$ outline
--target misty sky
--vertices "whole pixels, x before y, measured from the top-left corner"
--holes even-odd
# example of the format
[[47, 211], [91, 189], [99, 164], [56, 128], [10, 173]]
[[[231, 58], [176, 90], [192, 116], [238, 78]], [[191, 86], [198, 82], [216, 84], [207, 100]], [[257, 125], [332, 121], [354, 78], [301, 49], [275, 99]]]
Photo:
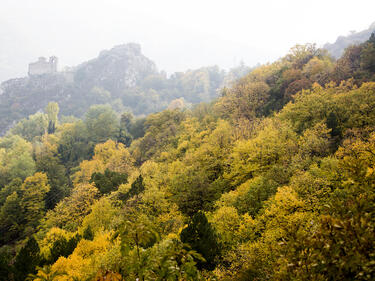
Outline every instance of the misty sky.
[[248, 65], [272, 61], [286, 54], [289, 48], [298, 43], [315, 42], [320, 46], [327, 42], [333, 42], [340, 35], [346, 35], [352, 30], [360, 31], [367, 28], [375, 19], [375, 0], [343, 0], [339, 1], [319, 0], [312, 1], [296, 0], [284, 1], [280, 0], [244, 1], [232, 0], [228, 1], [194, 0], [161, 0], [155, 1], [131, 0], [1, 0], [0, 11], [0, 80], [26, 75], [28, 63], [37, 59], [37, 57], [55, 55], [59, 57], [61, 67], [68, 65], [72, 66], [97, 56], [100, 51], [126, 42], [137, 42], [141, 44], [143, 53], [155, 62], [160, 70], [165, 70], [169, 73], [202, 66], [215, 65], [225, 68], [233, 67], [242, 60]]

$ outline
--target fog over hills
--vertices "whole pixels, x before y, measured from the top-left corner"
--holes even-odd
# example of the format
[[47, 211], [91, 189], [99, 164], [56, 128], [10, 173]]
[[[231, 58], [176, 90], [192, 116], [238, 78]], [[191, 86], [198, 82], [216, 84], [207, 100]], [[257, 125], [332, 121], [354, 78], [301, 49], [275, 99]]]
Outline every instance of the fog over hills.
[[359, 44], [364, 42], [370, 37], [371, 33], [375, 32], [375, 22], [373, 22], [369, 27], [369, 28], [361, 31], [355, 32], [357, 31], [353, 31], [347, 36], [339, 36], [334, 43], [328, 43], [323, 46], [326, 49], [336, 58], [339, 58], [347, 47], [354, 44]]
[[121, 281], [130, 280], [155, 281], [188, 281], [375, 280], [375, 47], [374, 18], [375, 0], [319, 0], [207, 1], [91, 0], [0, 0], [0, 281], [51, 280]]
[[40, 111], [50, 102], [58, 102], [62, 115], [81, 117], [92, 104], [109, 104], [119, 113], [126, 111], [138, 116], [147, 114], [165, 109], [172, 103], [182, 103], [181, 106], [211, 101], [218, 96], [220, 88], [239, 78], [249, 72], [250, 68], [243, 65], [233, 68], [228, 73], [216, 66], [200, 68], [183, 72], [177, 72], [167, 77], [165, 72], [159, 71], [155, 63], [143, 55], [140, 44], [131, 43], [116, 46], [108, 50], [104, 50], [96, 57], [71, 68], [58, 69], [58, 57], [45, 58], [41, 56], [38, 61], [30, 64], [28, 76], [4, 81], [0, 86], [0, 133], [4, 133], [19, 120]]
[[306, 4], [296, 0], [288, 1], [287, 5], [281, 1], [270, 0], [253, 3], [246, 1], [234, 0], [230, 6], [224, 1], [194, 1], [185, 2], [166, 0], [160, 2], [144, 1], [128, 1], [108, 0], [104, 6], [102, 1], [68, 1], [24, 0], [16, 1], [2, 0], [0, 14], [0, 81], [25, 76], [27, 72], [27, 64], [40, 56], [59, 56], [61, 67], [73, 66], [96, 56], [101, 50], [129, 42], [136, 42], [142, 45], [143, 53], [169, 74], [178, 71], [184, 71], [210, 65], [217, 65], [225, 69], [236, 66], [242, 60], [248, 65], [252, 66], [261, 63], [271, 62], [284, 55], [293, 45], [314, 42], [321, 46], [327, 42], [334, 42], [339, 34], [345, 35], [351, 30], [365, 30], [373, 20], [373, 1], [365, 0], [357, 1], [358, 5], [351, 5], [351, 1], [343, 1], [336, 19], [331, 21], [332, 11], [337, 10], [336, 3], [319, 0], [308, 6], [310, 12], [306, 14]]

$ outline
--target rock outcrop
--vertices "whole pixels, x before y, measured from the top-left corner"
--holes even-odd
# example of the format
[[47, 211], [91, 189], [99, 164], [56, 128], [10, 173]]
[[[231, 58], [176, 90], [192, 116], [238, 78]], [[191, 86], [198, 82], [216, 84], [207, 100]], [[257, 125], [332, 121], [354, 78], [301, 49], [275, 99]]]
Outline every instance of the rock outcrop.
[[105, 89], [116, 95], [120, 94], [123, 90], [137, 86], [143, 79], [149, 75], [158, 73], [155, 63], [150, 60], [141, 53], [141, 49], [140, 44], [130, 43], [127, 44], [116, 46], [109, 50], [102, 51], [98, 57], [78, 66], [75, 77], [76, 82], [87, 88], [93, 87], [95, 85]]

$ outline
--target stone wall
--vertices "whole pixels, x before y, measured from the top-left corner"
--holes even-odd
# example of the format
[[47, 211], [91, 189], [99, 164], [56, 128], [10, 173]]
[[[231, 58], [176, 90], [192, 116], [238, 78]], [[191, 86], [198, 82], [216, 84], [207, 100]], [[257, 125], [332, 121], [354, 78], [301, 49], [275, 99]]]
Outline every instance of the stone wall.
[[29, 70], [28, 72], [29, 76], [41, 75], [46, 74], [56, 73], [57, 71], [57, 61], [58, 63], [57, 57], [51, 56], [48, 62], [45, 57], [40, 57], [37, 62], [31, 63], [29, 65]]

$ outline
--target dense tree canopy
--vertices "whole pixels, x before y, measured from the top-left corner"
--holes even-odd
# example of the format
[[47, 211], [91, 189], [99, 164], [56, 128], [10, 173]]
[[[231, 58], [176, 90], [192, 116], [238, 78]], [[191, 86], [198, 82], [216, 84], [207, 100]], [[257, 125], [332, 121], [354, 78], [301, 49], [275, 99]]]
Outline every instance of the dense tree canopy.
[[[49, 103], [46, 110], [21, 121], [5, 136], [0, 139], [0, 280], [71, 280], [358, 280], [373, 280], [375, 276], [374, 258], [375, 178], [375, 129], [374, 35], [367, 42], [348, 48], [340, 59], [335, 60], [313, 44], [297, 45], [286, 56], [271, 64], [260, 66], [248, 73], [234, 84], [228, 83], [217, 100], [185, 109], [173, 108], [138, 119], [128, 112], [116, 113], [110, 105], [97, 105], [88, 109], [83, 119], [58, 118], [59, 107], [57, 103]], [[223, 77], [217, 68], [176, 74], [168, 79], [156, 73], [147, 75], [143, 84], [137, 91], [148, 94], [148, 104], [157, 99], [156, 91], [166, 92], [166, 84], [172, 84], [176, 90], [194, 93], [187, 102], [208, 101]], [[111, 94], [100, 88], [94, 88], [90, 93], [96, 100], [106, 100]], [[249, 71], [243, 67], [232, 71], [234, 76]]]

